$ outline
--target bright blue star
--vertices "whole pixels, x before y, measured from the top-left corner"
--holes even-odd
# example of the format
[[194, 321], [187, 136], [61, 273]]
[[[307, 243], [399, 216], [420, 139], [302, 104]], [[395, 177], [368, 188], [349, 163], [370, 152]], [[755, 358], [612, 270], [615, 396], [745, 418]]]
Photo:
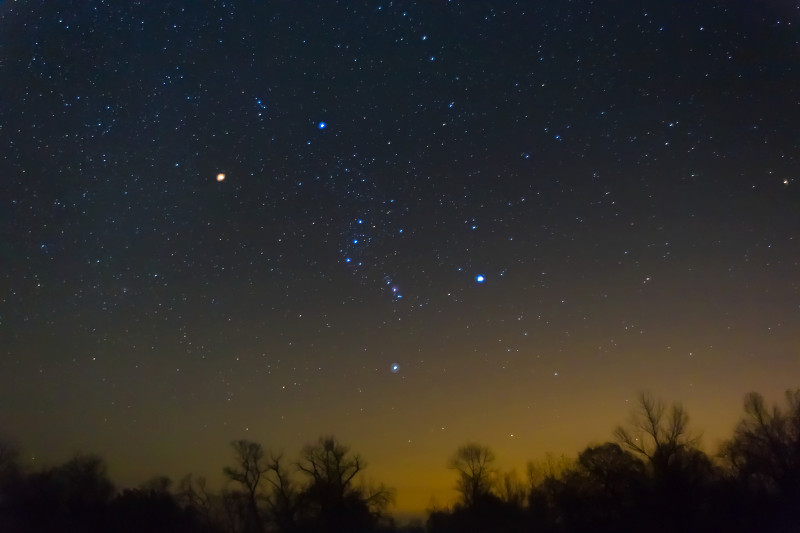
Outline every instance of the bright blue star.
[[399, 364], [395, 363], [393, 363], [390, 368], [392, 373], [398, 373], [400, 368]]
[[326, 122], [322, 121], [318, 123], [318, 129], [323, 130], [321, 129], [325, 129], [327, 125]]
[[478, 283], [482, 283], [486, 280], [485, 279], [484, 275], [480, 274], [475, 277], [475, 281]]

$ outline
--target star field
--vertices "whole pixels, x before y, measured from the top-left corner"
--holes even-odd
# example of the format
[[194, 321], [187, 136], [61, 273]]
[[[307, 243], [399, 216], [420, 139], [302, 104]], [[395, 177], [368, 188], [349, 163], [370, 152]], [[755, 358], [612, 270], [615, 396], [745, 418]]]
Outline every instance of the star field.
[[800, 256], [798, 7], [790, 2], [646, 2], [626, 7], [595, 2], [220, 2], [123, 3], [93, 2], [0, 2], [0, 406], [0, 429], [17, 437], [35, 461], [54, 462], [79, 449], [106, 456], [114, 478], [134, 484], [158, 472], [177, 477], [190, 471], [221, 482], [229, 441], [243, 436], [277, 449], [292, 450], [331, 432], [368, 458], [370, 475], [398, 488], [397, 509], [415, 511], [453, 497], [445, 459], [461, 443], [474, 439], [492, 445], [501, 461], [519, 467], [549, 451], [572, 453], [610, 437], [641, 388], [683, 402], [710, 445], [731, 431], [743, 394], [755, 389], [770, 397], [796, 385], [800, 370]]

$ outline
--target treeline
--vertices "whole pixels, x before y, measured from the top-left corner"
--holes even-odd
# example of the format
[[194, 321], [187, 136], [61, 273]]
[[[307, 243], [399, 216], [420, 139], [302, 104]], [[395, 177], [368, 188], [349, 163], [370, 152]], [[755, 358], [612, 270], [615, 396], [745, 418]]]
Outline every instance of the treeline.
[[[712, 456], [699, 449], [698, 436], [689, 429], [689, 416], [679, 403], [668, 405], [643, 393], [629, 423], [616, 429], [615, 441], [587, 447], [575, 459], [551, 458], [539, 464], [529, 463], [524, 474], [499, 471], [492, 449], [472, 442], [457, 449], [446, 465], [454, 472], [459, 499], [452, 507], [428, 510], [427, 523], [404, 529], [434, 533], [499, 532], [684, 532], [717, 531], [778, 533], [800, 531], [800, 389], [787, 392], [785, 406], [768, 406], [759, 393], [746, 395], [744, 413], [731, 438]], [[14, 446], [0, 442], [0, 532], [82, 532], [313, 533], [398, 531], [388, 512], [394, 493], [384, 486], [369, 486], [360, 479], [365, 466], [363, 458], [332, 437], [323, 437], [301, 449], [298, 460], [289, 462], [283, 455], [267, 452], [259, 443], [243, 440], [232, 442], [232, 463], [223, 470], [228, 481], [223, 491], [209, 491], [203, 478], [188, 476], [175, 485], [167, 477], [156, 477], [136, 489], [115, 490], [99, 457], [80, 454], [61, 466], [26, 472]]]
[[57, 532], [182, 533], [261, 533], [271, 531], [313, 533], [388, 531], [394, 529], [391, 517], [386, 511], [393, 498], [393, 491], [383, 486], [370, 486], [360, 481], [359, 476], [365, 466], [363, 458], [332, 437], [323, 437], [303, 448], [298, 461], [290, 463], [281, 455], [266, 452], [259, 443], [244, 440], [232, 441], [233, 463], [223, 469], [228, 482], [222, 491], [210, 492], [203, 477], [186, 476], [175, 487], [168, 477], [155, 477], [137, 488], [116, 492], [107, 475], [104, 460], [92, 455], [79, 455], [62, 465], [34, 472], [24, 472], [19, 465], [17, 449], [8, 444], [0, 445], [0, 532], [41, 533]]
[[450, 509], [430, 510], [426, 529], [432, 533], [478, 532], [619, 533], [639, 531], [659, 532], [800, 532], [800, 390], [786, 392], [786, 406], [767, 406], [762, 396], [753, 392], [745, 397], [744, 416], [735, 428], [733, 436], [711, 457], [698, 447], [698, 436], [688, 428], [689, 416], [679, 402], [669, 406], [643, 393], [628, 425], [615, 429], [616, 441], [587, 447], [576, 459], [552, 458], [539, 465], [530, 462], [524, 481], [514, 471], [503, 473], [494, 468], [495, 456], [489, 448], [474, 443], [459, 447], [448, 465], [456, 472], [460, 501]]

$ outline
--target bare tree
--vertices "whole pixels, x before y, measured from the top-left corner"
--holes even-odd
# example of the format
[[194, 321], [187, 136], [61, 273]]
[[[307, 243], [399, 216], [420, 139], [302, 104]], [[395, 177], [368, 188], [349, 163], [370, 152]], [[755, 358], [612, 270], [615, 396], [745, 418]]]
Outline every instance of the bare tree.
[[562, 478], [571, 471], [575, 461], [563, 455], [557, 456], [547, 453], [544, 460], [535, 462], [531, 461], [527, 465], [527, 475], [528, 489], [527, 508], [532, 517], [541, 523], [549, 523], [558, 504], [558, 498], [563, 486]]
[[800, 389], [786, 392], [786, 411], [777, 406], [768, 407], [760, 393], [750, 393], [746, 396], [744, 404], [745, 417], [736, 427], [733, 438], [723, 446], [723, 454], [737, 475], [752, 488], [769, 492], [778, 492], [786, 495], [800, 494]]
[[504, 473], [498, 486], [498, 492], [501, 500], [513, 506], [522, 508], [526, 502], [529, 490], [528, 486], [519, 476], [516, 470], [512, 470]]
[[253, 529], [252, 521], [249, 517], [249, 513], [241, 492], [224, 489], [220, 492], [221, 522], [223, 525], [223, 530], [230, 533], [236, 533], [245, 532]]
[[282, 454], [271, 454], [267, 466], [270, 474], [266, 478], [272, 489], [265, 499], [279, 531], [290, 531], [294, 529], [296, 520], [298, 493], [291, 479], [290, 473], [284, 465]]
[[392, 491], [383, 486], [375, 487], [356, 486], [355, 481], [366, 465], [360, 455], [351, 453], [348, 447], [340, 443], [333, 437], [321, 437], [316, 443], [305, 446], [301, 453], [301, 460], [297, 464], [297, 469], [309, 479], [301, 494], [305, 515], [304, 520], [311, 524], [311, 528], [322, 531], [343, 531], [367, 529], [374, 526], [383, 516], [383, 512], [393, 499]]
[[202, 476], [195, 478], [190, 473], [179, 482], [177, 497], [180, 503], [185, 507], [191, 510], [199, 515], [204, 524], [208, 526], [214, 523], [212, 496], [208, 493], [206, 478]]
[[298, 469], [310, 477], [315, 485], [329, 490], [331, 494], [341, 499], [351, 487], [353, 479], [366, 466], [359, 454], [349, 454], [349, 448], [336, 441], [334, 437], [321, 437], [317, 443], [305, 446], [302, 451], [302, 459], [297, 465]]
[[678, 403], [673, 403], [668, 412], [663, 402], [654, 398], [649, 394], [644, 392], [639, 394], [637, 410], [633, 414], [628, 428], [620, 426], [615, 430], [615, 435], [622, 445], [632, 451], [645, 457], [657, 473], [666, 471], [678, 455], [696, 445], [698, 438], [690, 435], [688, 428], [689, 417], [682, 405]]
[[543, 483], [548, 480], [558, 479], [564, 475], [564, 473], [574, 467], [574, 460], [563, 454], [558, 457], [548, 452], [542, 461], [529, 461], [526, 466], [526, 470], [527, 484], [529, 489]]
[[488, 447], [473, 443], [460, 446], [449, 462], [447, 467], [458, 472], [457, 489], [462, 494], [462, 503], [469, 508], [491, 493], [494, 486], [496, 471], [493, 465], [496, 456]]
[[258, 504], [261, 491], [261, 485], [265, 475], [270, 469], [265, 457], [264, 451], [260, 443], [244, 440], [238, 440], [231, 443], [234, 450], [236, 465], [232, 467], [225, 467], [224, 472], [227, 477], [241, 486], [241, 496], [244, 501], [244, 505], [250, 518], [246, 522], [248, 528], [258, 532], [264, 532], [264, 524]]

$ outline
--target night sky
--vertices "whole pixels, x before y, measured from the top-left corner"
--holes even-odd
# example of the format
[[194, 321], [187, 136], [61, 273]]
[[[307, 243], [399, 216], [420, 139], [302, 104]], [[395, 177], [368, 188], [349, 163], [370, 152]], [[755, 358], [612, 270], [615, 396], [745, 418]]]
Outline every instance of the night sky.
[[0, 8], [0, 431], [16, 439], [32, 465], [55, 465], [77, 451], [101, 454], [118, 486], [135, 485], [156, 474], [205, 476], [219, 488], [233, 439], [247, 438], [294, 457], [304, 444], [331, 433], [367, 458], [367, 478], [396, 487], [398, 511], [418, 511], [456, 496], [446, 459], [463, 443], [476, 440], [493, 448], [502, 467], [524, 470], [525, 462], [611, 440], [614, 427], [627, 419], [640, 389], [684, 404], [708, 452], [732, 433], [746, 391], [760, 391], [770, 400], [800, 384], [800, 14], [796, 1], [546, 1], [515, 2], [431, 1], [206, 2], [4, 1]]

